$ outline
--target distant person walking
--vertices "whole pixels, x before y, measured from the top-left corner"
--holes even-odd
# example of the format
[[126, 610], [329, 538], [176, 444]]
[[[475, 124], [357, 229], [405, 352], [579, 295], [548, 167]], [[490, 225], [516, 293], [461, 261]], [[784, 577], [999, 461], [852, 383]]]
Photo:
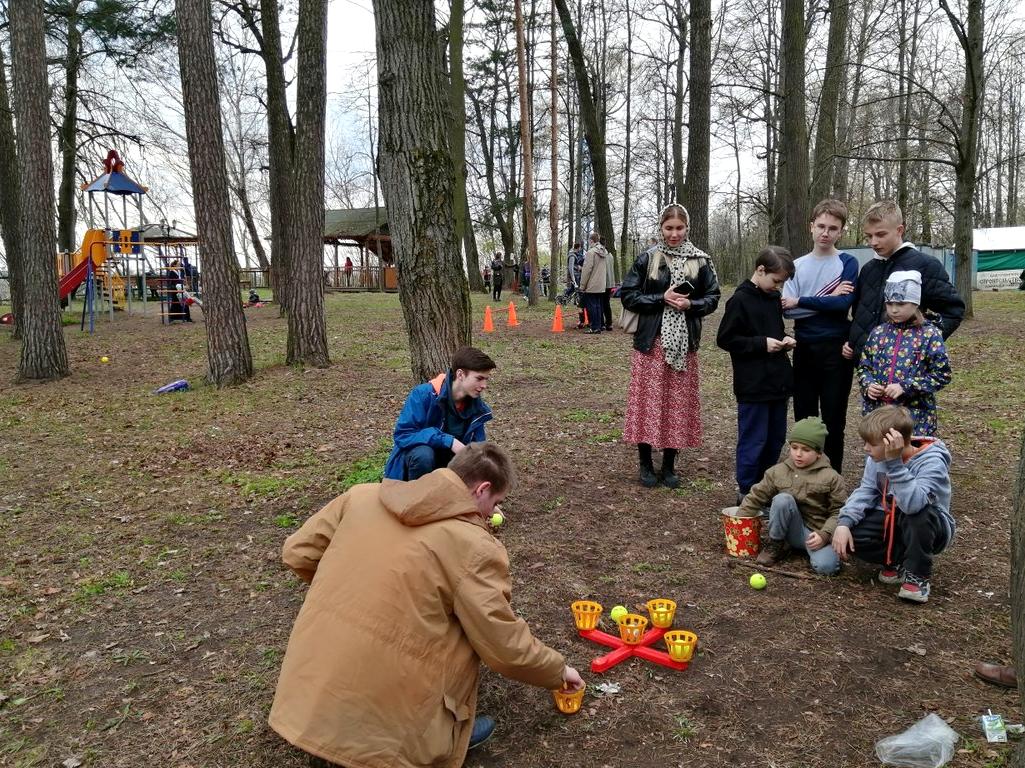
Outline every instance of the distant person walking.
[[504, 266], [503, 255], [501, 252], [497, 252], [491, 264], [492, 274], [492, 296], [493, 300], [497, 301], [501, 300], [501, 296], [503, 284], [503, 276]]
[[603, 329], [603, 297], [606, 293], [608, 287], [606, 282], [607, 278], [606, 260], [611, 258], [601, 242], [601, 236], [597, 233], [592, 233], [590, 237], [590, 246], [586, 254], [581, 274], [581, 287], [590, 326], [585, 332], [589, 334], [600, 334]]

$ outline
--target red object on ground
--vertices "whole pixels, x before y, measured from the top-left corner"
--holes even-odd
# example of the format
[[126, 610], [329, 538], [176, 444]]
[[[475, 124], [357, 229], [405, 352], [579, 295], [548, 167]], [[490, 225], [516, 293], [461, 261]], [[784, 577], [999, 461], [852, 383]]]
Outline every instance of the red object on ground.
[[0, 325], [14, 325], [14, 317], [13, 313], [8, 312], [0, 316]]
[[582, 630], [577, 633], [582, 637], [615, 650], [591, 661], [591, 672], [601, 673], [626, 660], [633, 657], [641, 658], [662, 666], [679, 671], [687, 670], [690, 662], [677, 662], [672, 660], [667, 652], [656, 650], [648, 646], [660, 641], [668, 630], [656, 627], [649, 630], [643, 635], [639, 644], [633, 645], [625, 643], [622, 639], [599, 630]]

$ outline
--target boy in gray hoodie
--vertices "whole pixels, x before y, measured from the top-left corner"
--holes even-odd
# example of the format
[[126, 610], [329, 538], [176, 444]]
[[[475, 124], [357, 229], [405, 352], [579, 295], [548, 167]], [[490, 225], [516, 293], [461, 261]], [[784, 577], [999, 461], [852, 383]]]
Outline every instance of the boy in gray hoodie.
[[951, 545], [957, 525], [950, 511], [951, 485], [949, 470], [951, 456], [943, 442], [934, 438], [912, 438], [913, 423], [908, 410], [888, 404], [866, 415], [858, 427], [867, 457], [862, 482], [842, 507], [832, 541], [833, 550], [845, 561], [852, 552], [861, 560], [882, 565], [878, 578], [884, 584], [901, 584], [897, 595], [902, 599], [922, 603], [929, 599], [933, 557]]

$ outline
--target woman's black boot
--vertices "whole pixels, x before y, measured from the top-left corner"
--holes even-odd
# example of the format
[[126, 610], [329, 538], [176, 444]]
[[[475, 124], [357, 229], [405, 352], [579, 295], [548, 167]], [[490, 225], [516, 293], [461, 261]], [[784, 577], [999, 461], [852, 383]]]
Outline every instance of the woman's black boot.
[[673, 489], [678, 488], [681, 482], [679, 477], [675, 472], [674, 466], [678, 451], [674, 449], [667, 448], [663, 450], [663, 460], [660, 475], [662, 483], [668, 488]]
[[640, 466], [639, 475], [640, 483], [645, 487], [650, 488], [655, 487], [658, 483], [658, 478], [655, 472], [652, 459], [652, 446], [648, 444], [638, 443], [639, 461]]

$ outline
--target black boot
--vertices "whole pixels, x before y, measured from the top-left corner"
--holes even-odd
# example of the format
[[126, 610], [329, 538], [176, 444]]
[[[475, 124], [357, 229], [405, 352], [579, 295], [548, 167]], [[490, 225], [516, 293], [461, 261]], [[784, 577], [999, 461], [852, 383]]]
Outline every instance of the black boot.
[[674, 465], [678, 450], [667, 448], [663, 450], [663, 460], [660, 475], [661, 481], [667, 488], [674, 489], [680, 487], [680, 478], [675, 472]]
[[640, 483], [645, 487], [650, 488], [655, 487], [658, 483], [658, 477], [656, 476], [652, 460], [652, 448], [650, 444], [638, 443], [640, 469], [639, 474]]

